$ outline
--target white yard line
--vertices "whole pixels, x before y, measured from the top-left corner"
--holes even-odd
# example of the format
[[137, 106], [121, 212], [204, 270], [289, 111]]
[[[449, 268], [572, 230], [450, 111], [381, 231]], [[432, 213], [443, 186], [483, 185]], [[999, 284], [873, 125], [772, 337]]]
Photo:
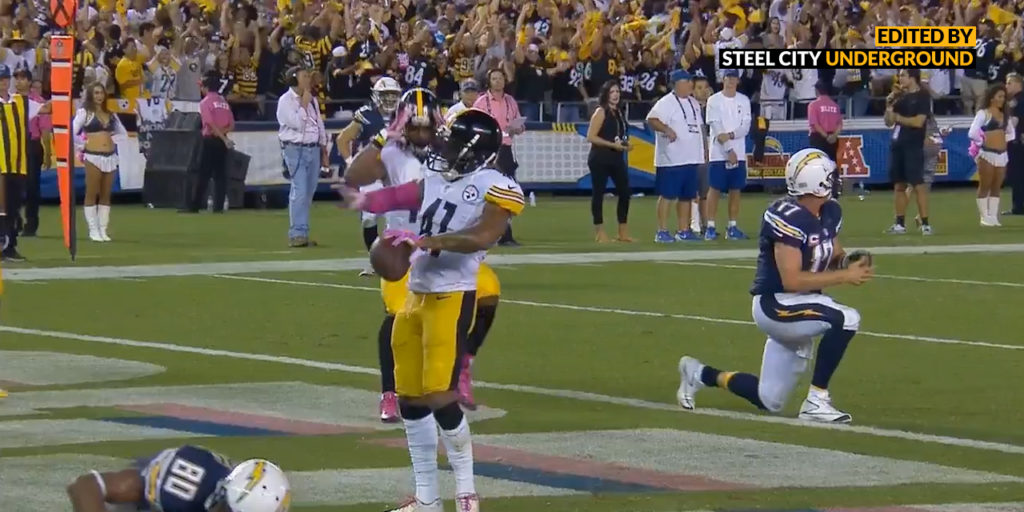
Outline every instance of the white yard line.
[[[362, 270], [368, 262], [365, 257], [340, 259], [229, 262], [212, 263], [121, 266], [65, 267], [41, 268], [6, 268], [4, 278], [12, 281], [104, 279], [122, 277], [161, 277], [224, 274], [243, 274], [271, 272], [335, 271]], [[720, 261], [726, 259], [752, 259], [758, 255], [755, 249], [696, 249], [690, 250], [578, 253], [497, 254], [487, 256], [487, 262], [496, 266], [517, 265], [559, 265], [563, 264], [670, 261]], [[866, 248], [875, 254], [908, 255], [978, 253], [1011, 253], [1024, 252], [1024, 244], [975, 244], [969, 245], [907, 246]]]
[[[922, 282], [962, 284], [1003, 287], [1020, 288], [1024, 288], [1024, 283], [1012, 282], [972, 280], [907, 276], [876, 274], [875, 278], [898, 280], [902, 280]], [[750, 265], [722, 264], [717, 263], [699, 262], [661, 261], [657, 263], [687, 266], [697, 266], [721, 268], [751, 270], [756, 269], [756, 266]]]
[[[166, 351], [290, 365], [332, 371], [369, 375], [380, 375], [377, 369], [344, 364], [273, 355], [202, 348], [169, 343], [140, 341], [121, 338], [88, 335], [66, 332], [32, 329], [9, 326], [0, 326], [0, 332], [6, 332], [74, 341], [89, 342]], [[875, 436], [1014, 454], [1024, 454], [1024, 446], [948, 436], [944, 436], [857, 425], [837, 425], [810, 423], [790, 418], [715, 409], [699, 409], [689, 413], [741, 420], [847, 432]], [[665, 411], [679, 411], [678, 405], [571, 390], [545, 388], [534, 386], [494, 383], [478, 381], [474, 384], [479, 387], [594, 402]], [[673, 390], [675, 383], [671, 383], [667, 393]]]
[[[500, 302], [505, 303], [556, 309], [591, 312], [619, 314], [633, 316], [671, 318], [723, 324], [742, 325], [755, 325], [753, 321], [688, 314], [681, 314], [599, 307], [508, 299], [503, 297]], [[936, 337], [866, 331], [857, 331], [862, 336], [954, 345], [962, 345], [1018, 351], [1024, 350], [1024, 345], [1015, 345]], [[215, 275], [211, 277], [246, 281], [343, 289], [379, 292], [379, 287], [356, 286], [343, 284], [255, 277], [249, 276]]]

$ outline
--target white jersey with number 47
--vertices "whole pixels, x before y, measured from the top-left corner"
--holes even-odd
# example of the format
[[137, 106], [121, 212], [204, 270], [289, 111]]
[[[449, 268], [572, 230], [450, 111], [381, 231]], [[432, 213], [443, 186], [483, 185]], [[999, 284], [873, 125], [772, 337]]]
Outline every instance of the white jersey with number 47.
[[[392, 140], [385, 143], [380, 153], [380, 159], [386, 170], [388, 185], [395, 186], [423, 179], [423, 164], [404, 144], [398, 141]], [[385, 214], [386, 230], [403, 230], [417, 233], [419, 228], [417, 224], [417, 210], [389, 212]]]
[[[418, 215], [420, 222], [420, 235], [429, 236], [467, 229], [481, 220], [486, 203], [491, 203], [517, 216], [523, 210], [525, 203], [522, 189], [515, 181], [493, 169], [485, 168], [450, 182], [438, 173], [428, 171], [423, 182], [423, 198]], [[479, 251], [472, 253], [458, 253], [447, 251], [433, 251], [415, 260], [410, 273], [409, 290], [420, 293], [437, 293], [476, 290], [479, 266], [487, 251]]]

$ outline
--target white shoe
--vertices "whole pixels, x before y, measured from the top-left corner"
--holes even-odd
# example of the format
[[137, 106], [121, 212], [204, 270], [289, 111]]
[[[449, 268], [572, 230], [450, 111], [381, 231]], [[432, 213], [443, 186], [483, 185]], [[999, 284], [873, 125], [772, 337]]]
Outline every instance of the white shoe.
[[695, 402], [694, 398], [696, 393], [705, 387], [701, 379], [701, 375], [704, 365], [698, 360], [688, 356], [684, 356], [679, 360], [678, 367], [680, 375], [680, 385], [677, 391], [677, 400], [680, 406], [686, 410], [691, 410], [695, 409]]
[[985, 227], [995, 227], [1000, 225], [997, 220], [990, 216], [985, 216], [980, 218], [980, 226]]
[[456, 497], [456, 502], [457, 512], [479, 512], [480, 509], [479, 504], [479, 498], [477, 494], [470, 494], [466, 495], [461, 495]]
[[989, 221], [993, 227], [1000, 227], [1002, 226], [999, 219], [997, 215], [991, 215], [989, 218]]
[[387, 510], [390, 512], [443, 512], [443, 507], [442, 500], [438, 499], [430, 504], [425, 504], [420, 502], [414, 497], [395, 508]]
[[812, 393], [808, 394], [801, 407], [798, 418], [802, 420], [826, 423], [832, 423], [849, 424], [852, 420], [852, 415], [837, 409], [832, 405], [830, 397], [827, 393]]
[[907, 231], [905, 227], [898, 224], [894, 224], [888, 228], [885, 232], [887, 234], [895, 234], [899, 235], [906, 234]]
[[376, 275], [375, 272], [372, 268], [367, 268], [361, 271], [360, 270], [359, 276], [362, 277], [371, 277]]

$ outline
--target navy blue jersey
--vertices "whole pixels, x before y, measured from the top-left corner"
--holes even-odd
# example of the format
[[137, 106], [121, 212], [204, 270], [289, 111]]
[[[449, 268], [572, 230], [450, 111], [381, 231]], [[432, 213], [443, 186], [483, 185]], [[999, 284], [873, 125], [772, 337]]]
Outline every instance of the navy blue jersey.
[[374, 104], [368, 104], [359, 108], [354, 115], [354, 120], [361, 125], [361, 131], [355, 142], [356, 145], [355, 150], [357, 151], [367, 146], [374, 137], [383, 129], [387, 127], [388, 121]]
[[145, 484], [144, 503], [152, 512], [207, 512], [213, 504], [213, 497], [220, 481], [230, 473], [232, 466], [227, 459], [204, 448], [187, 446], [165, 450], [147, 462], [140, 471]]
[[800, 249], [802, 256], [801, 271], [821, 272], [826, 270], [834, 254], [834, 242], [841, 228], [842, 222], [842, 212], [838, 201], [831, 200], [824, 204], [818, 217], [799, 204], [795, 198], [787, 197], [775, 201], [765, 210], [759, 235], [759, 253], [756, 271], [751, 291], [752, 295], [781, 293], [785, 292], [775, 257], [775, 245], [781, 243]]

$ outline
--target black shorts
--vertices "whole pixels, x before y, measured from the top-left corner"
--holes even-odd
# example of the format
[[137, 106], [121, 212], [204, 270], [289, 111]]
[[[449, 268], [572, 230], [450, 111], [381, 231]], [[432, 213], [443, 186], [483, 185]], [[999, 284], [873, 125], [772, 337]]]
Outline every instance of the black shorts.
[[924, 151], [923, 147], [906, 146], [901, 144], [892, 145], [890, 152], [890, 180], [895, 184], [903, 183], [913, 185], [920, 185], [924, 183]]

